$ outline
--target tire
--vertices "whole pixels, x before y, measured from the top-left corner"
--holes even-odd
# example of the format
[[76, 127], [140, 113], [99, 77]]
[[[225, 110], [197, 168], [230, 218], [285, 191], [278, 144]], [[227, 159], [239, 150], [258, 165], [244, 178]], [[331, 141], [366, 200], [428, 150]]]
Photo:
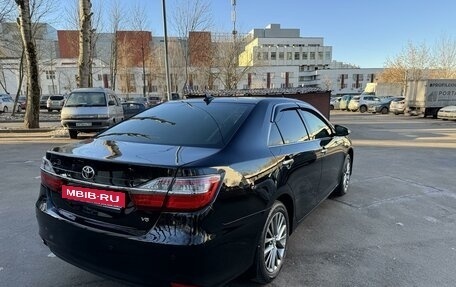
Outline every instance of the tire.
[[3, 111], [3, 113], [7, 113], [8, 111], [8, 107], [6, 106], [4, 106]]
[[388, 114], [388, 112], [389, 112], [387, 107], [383, 107], [381, 110], [381, 113], [384, 114]]
[[361, 113], [365, 113], [367, 111], [367, 107], [365, 106], [360, 106], [359, 110]]
[[330, 105], [330, 110], [334, 110], [334, 106], [332, 105]]
[[48, 109], [47, 108], [48, 112], [52, 112], [52, 109]]
[[68, 130], [70, 138], [73, 139], [77, 139], [77, 130]]
[[254, 280], [259, 283], [264, 284], [268, 283], [277, 277], [282, 267], [286, 255], [288, 238], [289, 236], [289, 219], [287, 210], [283, 203], [276, 200], [272, 206], [262, 231], [255, 260], [255, 265], [256, 275]]
[[343, 166], [340, 177], [339, 184], [332, 194], [335, 196], [341, 196], [345, 195], [348, 191], [348, 187], [352, 171], [352, 167], [351, 156], [347, 154], [344, 161]]

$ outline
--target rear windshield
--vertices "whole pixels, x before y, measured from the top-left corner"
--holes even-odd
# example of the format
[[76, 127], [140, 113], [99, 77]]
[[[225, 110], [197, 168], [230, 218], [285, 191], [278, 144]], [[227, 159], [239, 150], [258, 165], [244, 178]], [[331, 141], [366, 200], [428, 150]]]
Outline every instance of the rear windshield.
[[50, 96], [50, 98], [48, 99], [53, 100], [63, 100], [63, 96]]
[[245, 103], [226, 103], [214, 101], [207, 106], [201, 99], [201, 102], [168, 102], [145, 111], [123, 122], [100, 134], [98, 137], [109, 137], [114, 140], [145, 142], [157, 144], [183, 146], [212, 147], [221, 147], [227, 143], [246, 118], [252, 109], [254, 105]]
[[91, 106], [106, 106], [106, 98], [104, 93], [96, 92], [75, 92], [71, 93], [66, 101], [65, 107], [70, 107]]

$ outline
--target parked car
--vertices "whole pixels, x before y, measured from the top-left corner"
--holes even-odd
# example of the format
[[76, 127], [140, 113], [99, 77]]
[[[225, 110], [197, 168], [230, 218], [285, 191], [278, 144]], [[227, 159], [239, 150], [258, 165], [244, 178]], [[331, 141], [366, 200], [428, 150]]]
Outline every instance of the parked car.
[[[331, 124], [313, 106], [297, 100], [284, 98], [209, 98], [170, 101], [151, 108], [106, 130], [89, 140], [51, 149], [43, 158], [41, 169], [41, 183], [36, 209], [40, 237], [53, 253], [64, 260], [87, 270], [135, 283], [159, 286], [220, 286], [251, 268], [255, 273], [256, 282], [268, 283], [278, 275], [286, 258], [289, 235], [293, 233], [298, 223], [330, 194], [342, 195], [347, 192], [352, 169], [353, 151], [347, 127]], [[72, 95], [66, 103], [71, 103]]]
[[447, 106], [440, 109], [437, 114], [437, 118], [445, 120], [456, 120], [456, 106]]
[[61, 123], [63, 127], [67, 128], [71, 139], [77, 138], [78, 132], [99, 132], [113, 125], [122, 121], [124, 117], [123, 110], [120, 99], [117, 96], [112, 90], [101, 88], [80, 88], [72, 91], [66, 101], [61, 113]]
[[162, 98], [158, 96], [148, 96], [147, 99], [148, 99], [148, 103], [150, 107], [154, 106], [163, 102]]
[[336, 110], [340, 109], [340, 102], [342, 97], [332, 97], [330, 100], [330, 110]]
[[381, 102], [380, 98], [376, 97], [374, 94], [368, 93], [364, 93], [358, 96], [354, 96], [350, 101], [348, 105], [348, 110], [349, 110], [354, 112], [359, 110], [362, 114], [368, 110], [368, 106], [371, 104], [376, 104]]
[[352, 99], [353, 95], [343, 95], [339, 103], [339, 108], [342, 110], [347, 110], [348, 104], [351, 99]]
[[40, 98], [40, 100], [39, 105], [40, 109], [47, 109], [47, 100], [49, 99], [50, 95], [42, 95]]
[[10, 98], [6, 97], [0, 97], [0, 111], [4, 113], [6, 113], [13, 110], [13, 102]]
[[368, 109], [369, 112], [373, 113], [377, 113], [388, 114], [390, 109], [390, 103], [394, 100], [400, 100], [405, 98], [398, 98], [388, 97], [384, 97], [386, 98], [382, 98], [380, 102], [372, 104], [369, 104]]
[[63, 107], [65, 100], [64, 96], [60, 95], [51, 95], [47, 100], [46, 109], [47, 107], [48, 112], [52, 112], [54, 110], [61, 111], [61, 110]]
[[[6, 113], [8, 112], [12, 112], [14, 107], [14, 102], [11, 96], [7, 94], [4, 94], [0, 95], [0, 112]], [[17, 112], [21, 111], [21, 109], [20, 105], [17, 105], [16, 110]]]
[[138, 97], [134, 98], [128, 101], [132, 102], [131, 101], [143, 104], [144, 106], [144, 107], [148, 108], [149, 106], [149, 102], [147, 97], [139, 96], [141, 97]]
[[393, 113], [396, 115], [405, 113], [405, 107], [406, 109], [405, 102], [405, 98], [401, 98], [391, 101], [389, 109], [391, 110], [389, 111]]
[[143, 111], [147, 108], [144, 105], [144, 104], [133, 101], [129, 101], [127, 102], [123, 102], [122, 105], [124, 116], [125, 119], [129, 118], [134, 115], [138, 114], [138, 113]]
[[21, 110], [25, 110], [27, 105], [27, 100], [26, 96], [19, 96], [18, 101], [18, 105], [19, 105]]

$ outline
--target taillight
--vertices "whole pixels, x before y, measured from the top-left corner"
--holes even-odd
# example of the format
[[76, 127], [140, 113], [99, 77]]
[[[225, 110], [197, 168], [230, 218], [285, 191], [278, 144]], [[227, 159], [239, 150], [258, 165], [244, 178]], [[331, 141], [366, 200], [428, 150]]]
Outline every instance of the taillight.
[[[180, 211], [191, 211], [199, 209], [209, 204], [213, 199], [219, 186], [221, 178], [220, 175], [206, 175], [208, 176], [186, 177], [179, 177], [174, 179], [170, 177], [156, 179], [140, 187], [143, 191], [136, 191], [130, 192], [130, 196], [134, 204], [139, 208], [158, 208], [164, 206], [165, 210]], [[151, 191], [144, 191], [146, 189]]]
[[43, 157], [42, 162], [40, 167], [41, 169], [41, 180], [42, 184], [48, 187], [52, 190], [54, 191], [61, 192], [61, 188], [63, 183], [62, 181], [59, 177], [52, 175], [56, 173], [55, 172], [50, 161]]

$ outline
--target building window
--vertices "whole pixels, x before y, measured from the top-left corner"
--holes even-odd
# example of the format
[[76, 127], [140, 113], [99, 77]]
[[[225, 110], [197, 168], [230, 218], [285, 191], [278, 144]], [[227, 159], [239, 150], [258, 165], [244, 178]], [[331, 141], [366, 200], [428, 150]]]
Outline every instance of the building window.
[[310, 52], [310, 56], [309, 54], [310, 57], [310, 60], [315, 60], [315, 52]]
[[300, 60], [300, 52], [295, 52], [294, 57], [295, 60]]
[[303, 76], [299, 76], [298, 82], [299, 81], [300, 82], [304, 82], [305, 81], [305, 77]]
[[276, 60], [276, 52], [271, 52], [271, 60]]
[[55, 71], [49, 70], [47, 70], [45, 71], [46, 75], [46, 79], [55, 79]]
[[102, 75], [101, 74], [97, 74], [97, 79], [98, 81], [102, 81]]
[[292, 52], [287, 52], [287, 60], [292, 60]]
[[318, 52], [318, 58], [319, 60], [323, 60], [323, 52]]
[[284, 52], [279, 52], [279, 60], [284, 60]]
[[256, 59], [259, 60], [261, 60], [261, 53], [259, 52], [258, 51]]
[[325, 58], [326, 60], [330, 60], [331, 58], [331, 52], [327, 51], [325, 53]]
[[299, 72], [304, 72], [306, 67], [305, 65], [301, 65], [300, 67], [299, 65]]
[[303, 52], [302, 54], [302, 58], [303, 60], [307, 60], [308, 58], [308, 53], [307, 52]]
[[269, 56], [268, 58], [268, 52], [263, 52], [263, 60], [268, 60]]

